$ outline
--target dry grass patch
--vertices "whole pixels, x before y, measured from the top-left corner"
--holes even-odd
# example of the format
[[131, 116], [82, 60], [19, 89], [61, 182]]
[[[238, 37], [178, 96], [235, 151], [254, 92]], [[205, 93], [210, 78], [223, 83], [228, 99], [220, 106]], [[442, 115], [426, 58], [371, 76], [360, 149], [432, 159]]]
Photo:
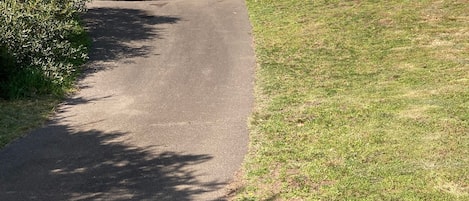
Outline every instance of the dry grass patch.
[[343, 1], [299, 1], [247, 0], [254, 31], [258, 62], [257, 101], [258, 105], [251, 121], [251, 149], [245, 165], [245, 187], [238, 193], [237, 200], [468, 200], [469, 162], [469, 57], [469, 9], [467, 1]]

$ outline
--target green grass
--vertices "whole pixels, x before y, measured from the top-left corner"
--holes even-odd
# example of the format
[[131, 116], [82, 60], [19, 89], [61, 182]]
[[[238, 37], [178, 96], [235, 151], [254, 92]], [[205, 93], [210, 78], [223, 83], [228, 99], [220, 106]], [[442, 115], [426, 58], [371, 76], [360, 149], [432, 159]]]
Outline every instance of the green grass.
[[251, 141], [250, 150], [244, 166], [243, 184], [235, 199], [240, 200], [469, 200], [469, 2], [465, 0], [439, 1], [432, 0], [414, 1], [359, 1], [321, 0], [315, 1], [293, 0], [247, 0], [251, 21], [253, 25], [258, 63], [257, 82], [257, 107], [251, 121]]
[[[6, 100], [0, 99], [0, 149], [16, 139], [23, 136], [32, 129], [42, 125], [53, 113], [56, 107], [64, 98], [68, 94], [73, 93], [76, 89], [74, 85], [77, 77], [82, 73], [81, 67], [86, 61], [79, 59], [71, 61], [75, 65], [75, 70], [71, 75], [66, 77], [60, 85], [39, 81], [36, 79], [42, 79], [42, 76], [35, 76], [29, 75], [30, 77], [25, 76], [17, 80], [20, 82], [31, 82], [23, 86], [35, 86], [45, 91], [39, 91], [34, 94], [28, 94], [27, 96], [15, 95], [11, 98]], [[91, 40], [88, 34], [83, 27], [83, 23], [76, 25], [73, 35], [69, 39], [75, 47], [82, 45], [89, 48], [91, 44]], [[14, 89], [17, 91], [21, 91], [21, 89]]]
[[55, 106], [59, 103], [60, 99], [57, 97], [41, 97], [41, 98], [25, 100], [0, 100], [0, 149], [12, 141], [22, 136], [31, 129], [39, 126], [51, 115], [54, 110]]

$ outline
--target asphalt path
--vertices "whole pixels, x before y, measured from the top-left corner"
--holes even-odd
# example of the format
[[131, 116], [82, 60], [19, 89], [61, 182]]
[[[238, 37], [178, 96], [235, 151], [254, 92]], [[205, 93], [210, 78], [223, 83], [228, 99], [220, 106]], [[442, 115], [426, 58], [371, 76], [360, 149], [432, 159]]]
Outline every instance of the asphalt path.
[[159, 1], [96, 1], [89, 5], [89, 11], [84, 17], [93, 40], [93, 46], [85, 75], [79, 83], [80, 90], [58, 108], [57, 114], [44, 126], [33, 131], [25, 137], [12, 143], [0, 151], [0, 200], [168, 200], [223, 200], [226, 193], [226, 187], [240, 167], [247, 149], [248, 138], [247, 119], [252, 107], [253, 81], [255, 62], [252, 46], [251, 29], [243, 0], [163, 0]]

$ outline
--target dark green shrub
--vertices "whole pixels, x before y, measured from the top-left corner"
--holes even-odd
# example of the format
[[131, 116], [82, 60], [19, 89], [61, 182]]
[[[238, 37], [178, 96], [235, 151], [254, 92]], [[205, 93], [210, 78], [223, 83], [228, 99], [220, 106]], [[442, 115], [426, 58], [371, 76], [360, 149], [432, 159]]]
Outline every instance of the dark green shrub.
[[85, 0], [29, 0], [25, 1], [17, 0], [2, 0], [0, 3], [0, 57], [1, 61], [0, 78], [0, 96], [4, 98], [13, 98], [17, 97], [48, 93], [57, 93], [70, 76], [76, 69], [77, 64], [82, 63], [87, 57], [85, 45], [80, 45], [85, 41], [71, 41], [72, 38], [77, 39], [77, 35], [85, 34], [83, 28], [80, 26], [78, 17], [80, 13], [85, 12]]

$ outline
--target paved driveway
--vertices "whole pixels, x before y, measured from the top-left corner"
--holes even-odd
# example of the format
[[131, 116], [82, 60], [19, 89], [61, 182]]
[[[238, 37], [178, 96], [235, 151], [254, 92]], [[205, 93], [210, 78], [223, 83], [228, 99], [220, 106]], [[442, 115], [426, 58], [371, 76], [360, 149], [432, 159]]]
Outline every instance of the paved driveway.
[[0, 200], [221, 200], [225, 193], [224, 188], [239, 168], [247, 150], [248, 132], [246, 127], [253, 100], [253, 79], [255, 63], [249, 24], [243, 0], [165, 0], [161, 1], [97, 1], [89, 5], [90, 11], [84, 16], [94, 43], [86, 75], [80, 82], [80, 91], [60, 107], [56, 116], [46, 125], [0, 151]]

